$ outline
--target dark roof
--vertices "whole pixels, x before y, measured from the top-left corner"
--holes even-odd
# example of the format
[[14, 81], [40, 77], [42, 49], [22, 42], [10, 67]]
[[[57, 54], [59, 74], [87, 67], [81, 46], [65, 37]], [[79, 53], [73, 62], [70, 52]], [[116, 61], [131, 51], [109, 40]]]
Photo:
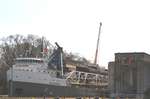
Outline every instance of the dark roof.
[[115, 55], [120, 54], [128, 54], [141, 55], [150, 55], [144, 52], [120, 52], [122, 53], [118, 52], [120, 53], [115, 53]]

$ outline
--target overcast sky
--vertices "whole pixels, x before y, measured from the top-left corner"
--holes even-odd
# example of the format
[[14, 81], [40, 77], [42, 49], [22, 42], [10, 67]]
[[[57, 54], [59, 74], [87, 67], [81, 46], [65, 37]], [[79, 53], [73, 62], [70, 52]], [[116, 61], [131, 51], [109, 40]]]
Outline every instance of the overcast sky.
[[92, 61], [93, 61], [95, 53], [97, 36], [98, 34], [99, 23], [102, 22], [102, 28], [100, 40], [100, 46], [99, 51], [100, 51], [98, 60], [100, 65], [107, 67], [109, 61], [114, 61], [114, 53], [119, 52], [145, 52], [150, 53], [150, 48], [149, 44], [150, 40], [150, 4], [149, 0], [0, 0], [0, 37], [2, 37], [14, 34], [21, 34], [25, 35], [30, 34], [34, 34], [40, 36], [45, 36], [51, 43], [58, 42], [66, 51], [75, 53], [79, 53], [79, 55], [83, 56]]

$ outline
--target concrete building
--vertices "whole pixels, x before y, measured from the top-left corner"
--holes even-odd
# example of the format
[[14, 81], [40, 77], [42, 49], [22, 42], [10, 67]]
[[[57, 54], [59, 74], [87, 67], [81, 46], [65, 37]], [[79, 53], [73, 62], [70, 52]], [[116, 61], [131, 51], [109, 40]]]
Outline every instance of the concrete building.
[[144, 99], [145, 92], [150, 89], [150, 55], [149, 55], [145, 53], [116, 53], [115, 56], [115, 61], [111, 62], [110, 61], [108, 67], [109, 75], [109, 88], [111, 93], [111, 97], [118, 97], [116, 96], [123, 97], [133, 97], [137, 99]]

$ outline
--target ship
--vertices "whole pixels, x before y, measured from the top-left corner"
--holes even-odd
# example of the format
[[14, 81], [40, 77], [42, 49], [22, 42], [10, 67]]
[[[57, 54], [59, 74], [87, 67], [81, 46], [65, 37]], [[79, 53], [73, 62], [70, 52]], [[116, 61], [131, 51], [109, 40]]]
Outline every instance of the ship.
[[[53, 50], [52, 54], [45, 58], [37, 58], [25, 57], [17, 58], [15, 59], [15, 63], [7, 72], [8, 91], [8, 95], [11, 96], [27, 97], [32, 96], [40, 97], [43, 96], [55, 96], [53, 97], [62, 96], [71, 97], [94, 96], [102, 96], [100, 95], [104, 94], [104, 90], [107, 88], [108, 82], [108, 75], [106, 70], [104, 69], [102, 70], [97, 64], [83, 63], [79, 62], [81, 61], [71, 60], [67, 61], [66, 58], [64, 60], [64, 55], [62, 47], [59, 46], [58, 43], [54, 43], [56, 44], [56, 48]], [[69, 66], [75, 68], [70, 70]]]

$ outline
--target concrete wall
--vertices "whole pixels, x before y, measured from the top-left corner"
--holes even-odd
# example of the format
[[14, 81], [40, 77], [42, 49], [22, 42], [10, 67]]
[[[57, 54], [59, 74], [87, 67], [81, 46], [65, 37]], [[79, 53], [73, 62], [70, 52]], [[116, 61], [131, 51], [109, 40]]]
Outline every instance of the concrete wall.
[[109, 62], [108, 67], [108, 72], [109, 70], [108, 75], [108, 87], [110, 91], [112, 94], [111, 95], [114, 96], [113, 94], [115, 91], [115, 90], [114, 86], [115, 88], [114, 83], [114, 62]]
[[128, 95], [130, 94], [134, 96], [138, 99], [138, 98], [143, 99], [144, 95], [144, 91], [150, 88], [150, 55], [149, 55], [145, 53], [116, 53], [115, 56], [115, 60], [114, 62], [110, 62], [109, 65], [108, 69], [109, 71], [109, 87], [111, 91], [111, 95], [122, 96]]

